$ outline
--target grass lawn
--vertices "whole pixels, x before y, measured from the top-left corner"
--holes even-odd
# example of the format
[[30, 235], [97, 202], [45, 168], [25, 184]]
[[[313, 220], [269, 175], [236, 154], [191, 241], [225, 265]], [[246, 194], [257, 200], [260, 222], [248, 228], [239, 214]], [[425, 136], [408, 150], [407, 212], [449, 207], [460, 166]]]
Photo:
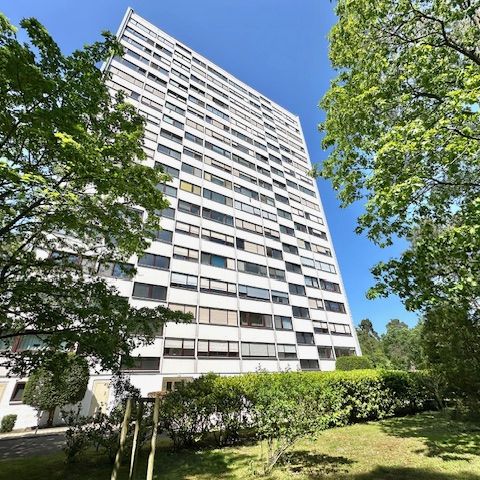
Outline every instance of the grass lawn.
[[[480, 480], [480, 425], [451, 420], [437, 413], [429, 414], [355, 425], [322, 432], [316, 441], [301, 441], [288, 456], [288, 462], [276, 468], [269, 480], [320, 480], [324, 479], [347, 480]], [[260, 445], [231, 448], [172, 453], [165, 445], [158, 450], [155, 468], [157, 479], [180, 480], [242, 479], [256, 478], [255, 471], [259, 469]], [[63, 453], [53, 455], [15, 460], [0, 461], [0, 480], [102, 480], [110, 478], [110, 466], [101, 458], [89, 456], [72, 465], [65, 465]], [[141, 457], [138, 472], [138, 480], [145, 478], [145, 456]], [[124, 470], [119, 479], [127, 479]]]

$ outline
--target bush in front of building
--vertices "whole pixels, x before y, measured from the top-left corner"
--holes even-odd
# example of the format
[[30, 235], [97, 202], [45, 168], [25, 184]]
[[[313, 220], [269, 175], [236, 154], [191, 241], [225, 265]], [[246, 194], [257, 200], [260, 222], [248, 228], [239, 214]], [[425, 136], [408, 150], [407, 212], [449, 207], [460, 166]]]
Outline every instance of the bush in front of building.
[[365, 356], [357, 356], [351, 355], [353, 356], [344, 356], [336, 358], [336, 370], [345, 371], [355, 370], [372, 369], [373, 365], [369, 358]]
[[0, 433], [6, 433], [11, 432], [14, 428], [17, 419], [17, 415], [15, 414], [10, 414], [4, 416], [1, 421], [0, 428]]
[[369, 420], [374, 420], [396, 415], [421, 411], [431, 404], [430, 400], [433, 396], [429, 389], [428, 374], [424, 372], [409, 372], [370, 370], [354, 370], [356, 371], [314, 372], [253, 373], [228, 377], [209, 374], [183, 385], [163, 398], [161, 412], [163, 428], [168, 432], [177, 448], [191, 447], [200, 443], [213, 440], [220, 446], [233, 443], [249, 432], [253, 432], [258, 438], [268, 440], [276, 436], [289, 435], [300, 424], [299, 432], [312, 432], [326, 428]]

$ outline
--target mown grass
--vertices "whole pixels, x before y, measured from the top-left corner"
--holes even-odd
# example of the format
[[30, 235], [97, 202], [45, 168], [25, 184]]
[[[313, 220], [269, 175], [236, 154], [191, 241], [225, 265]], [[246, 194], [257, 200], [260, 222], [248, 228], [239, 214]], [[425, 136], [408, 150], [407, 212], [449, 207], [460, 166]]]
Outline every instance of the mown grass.
[[[268, 479], [272, 480], [285, 480], [289, 479], [310, 480], [480, 480], [480, 425], [470, 422], [453, 420], [436, 412], [413, 416], [350, 426], [322, 432], [316, 440], [303, 440], [288, 454], [284, 463], [276, 468]], [[173, 452], [165, 444], [160, 446], [156, 459], [155, 479], [182, 480], [241, 479], [258, 478], [261, 465], [262, 444], [256, 444], [231, 448]], [[63, 453], [22, 459], [0, 461], [0, 480], [102, 480], [110, 478], [110, 465], [103, 459], [91, 453], [73, 465], [65, 465]], [[140, 459], [137, 480], [145, 478], [146, 460], [144, 452]], [[121, 471], [120, 480], [127, 478], [125, 468]]]

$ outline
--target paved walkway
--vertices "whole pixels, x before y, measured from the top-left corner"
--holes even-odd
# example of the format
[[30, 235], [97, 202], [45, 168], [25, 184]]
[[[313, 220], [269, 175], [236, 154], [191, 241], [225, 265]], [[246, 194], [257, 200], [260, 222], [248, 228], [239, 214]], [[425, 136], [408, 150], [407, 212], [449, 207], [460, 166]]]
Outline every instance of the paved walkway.
[[9, 434], [2, 434], [0, 437], [0, 460], [36, 456], [46, 455], [60, 451], [63, 448], [65, 440], [65, 433], [66, 428], [54, 428], [56, 429], [39, 430], [36, 436], [33, 432], [13, 432]]

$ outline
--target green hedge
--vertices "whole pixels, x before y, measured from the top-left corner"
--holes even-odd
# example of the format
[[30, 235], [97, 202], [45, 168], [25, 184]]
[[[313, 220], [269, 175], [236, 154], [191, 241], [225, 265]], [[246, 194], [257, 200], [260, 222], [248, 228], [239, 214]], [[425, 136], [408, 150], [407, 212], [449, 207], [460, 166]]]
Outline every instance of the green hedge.
[[232, 444], [246, 432], [254, 432], [259, 439], [290, 434], [298, 426], [298, 434], [351, 423], [422, 411], [431, 405], [432, 394], [429, 388], [428, 374], [421, 372], [411, 372], [368, 370], [357, 370], [348, 372], [306, 372], [254, 373], [229, 377], [208, 374], [182, 386], [177, 390], [166, 395], [162, 402], [162, 421], [164, 429], [169, 433], [176, 447], [188, 447], [212, 437], [219, 445]]
[[344, 356], [336, 359], [336, 370], [345, 371], [355, 370], [372, 369], [373, 365], [369, 358], [365, 356]]

